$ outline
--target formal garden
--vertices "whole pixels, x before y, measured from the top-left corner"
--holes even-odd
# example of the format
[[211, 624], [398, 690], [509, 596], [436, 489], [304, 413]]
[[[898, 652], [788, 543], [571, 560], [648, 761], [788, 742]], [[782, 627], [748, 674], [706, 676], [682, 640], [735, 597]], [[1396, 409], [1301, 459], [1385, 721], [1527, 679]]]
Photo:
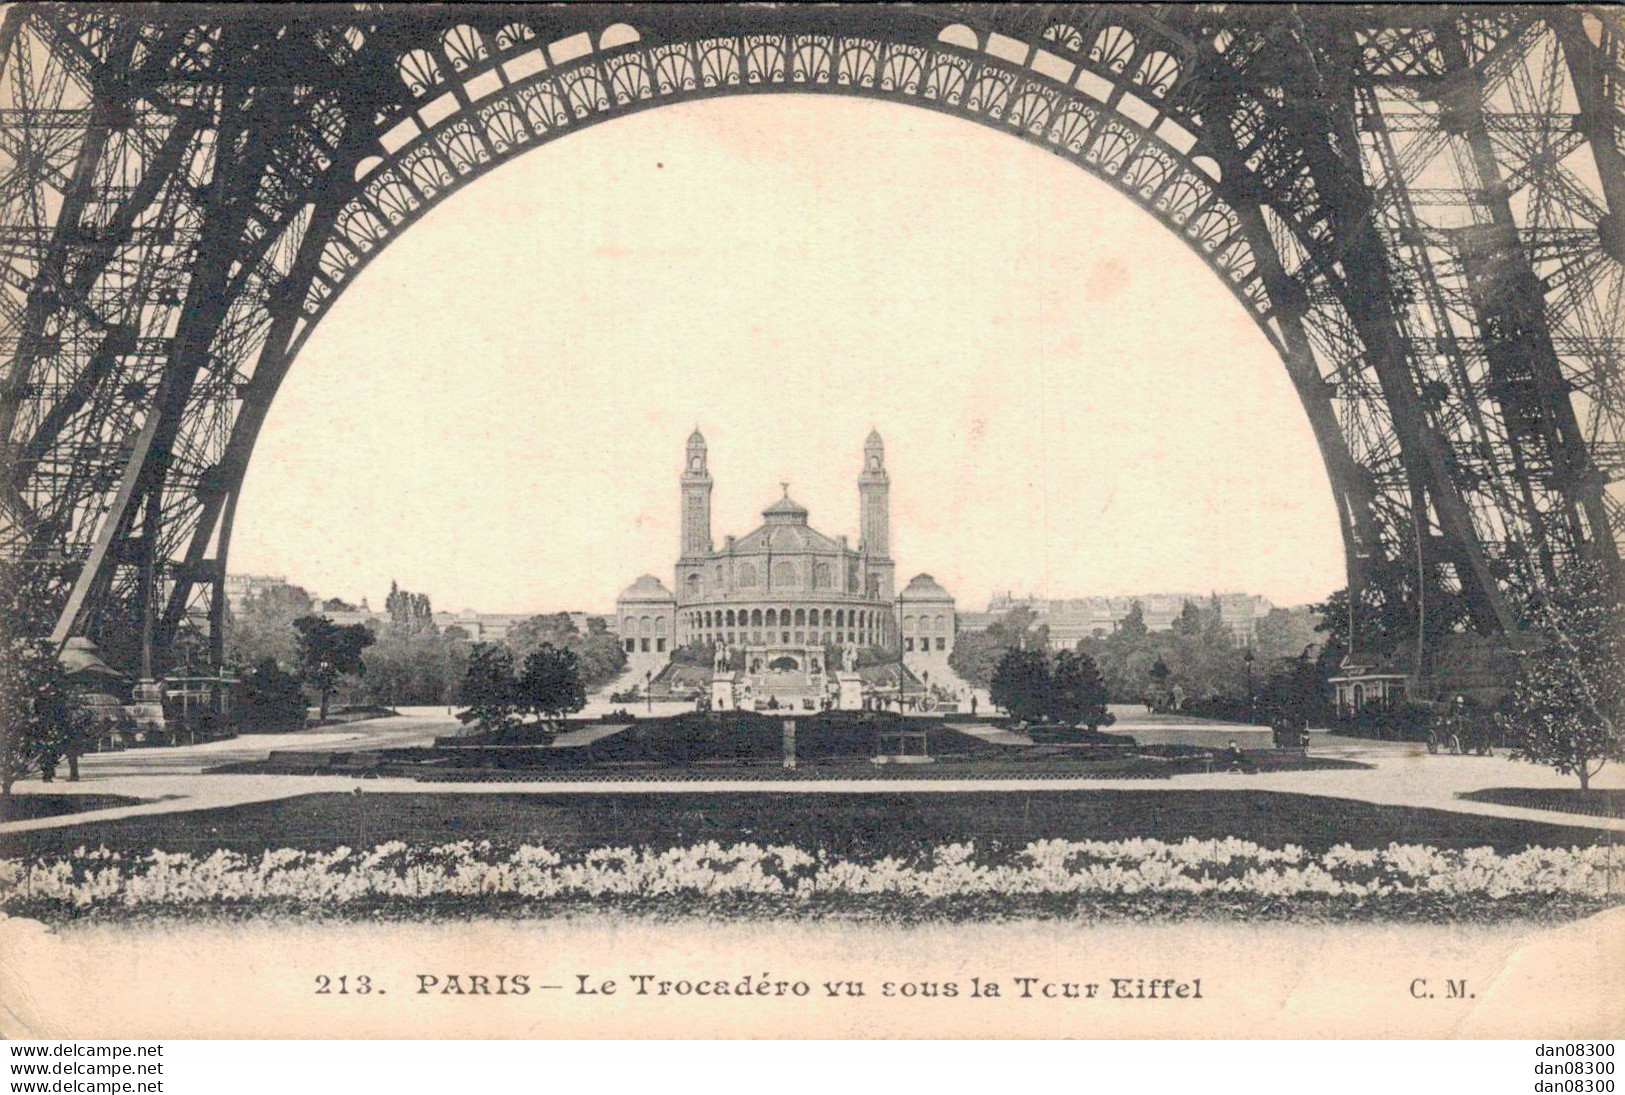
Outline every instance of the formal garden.
[[59, 922], [157, 916], [274, 916], [448, 918], [557, 915], [610, 908], [647, 915], [722, 918], [769, 916], [954, 920], [1024, 916], [1097, 918], [1564, 919], [1605, 908], [1625, 897], [1625, 859], [1592, 830], [1310, 796], [1239, 790], [1227, 793], [1104, 791], [837, 794], [719, 793], [673, 794], [321, 794], [204, 812], [152, 814], [78, 826], [9, 833], [0, 842], [0, 910]]
[[[1244, 780], [1223, 789], [970, 789], [978, 779], [1158, 780], [1188, 774], [1364, 766], [1296, 748], [1242, 749], [1143, 743], [1111, 727], [1112, 651], [1057, 651], [1012, 619], [988, 669], [998, 716], [914, 718], [876, 711], [811, 713], [790, 719], [737, 712], [639, 718], [622, 711], [596, 723], [566, 717], [582, 709], [596, 637], [541, 617], [524, 652], [506, 644], [469, 644], [457, 693], [463, 730], [422, 747], [272, 750], [268, 759], [215, 768], [216, 775], [324, 774], [350, 777], [343, 790], [205, 810], [166, 810], [0, 834], [0, 911], [62, 923], [104, 919], [249, 916], [446, 918], [565, 915], [590, 908], [663, 916], [981, 920], [1007, 917], [1472, 921], [1566, 920], [1618, 903], [1625, 883], [1609, 830], [1271, 791]], [[1519, 757], [1578, 779], [1581, 798], [1615, 804], [1587, 782], [1606, 761], [1620, 759], [1619, 604], [1583, 587], [1551, 599], [1549, 641], [1529, 658], [1512, 691]], [[8, 634], [3, 798], [35, 800], [17, 816], [49, 821], [73, 796], [10, 793], [12, 781], [49, 769], [76, 717], [74, 691], [45, 643], [14, 628]], [[343, 698], [343, 674], [379, 640], [310, 614], [290, 624], [298, 673], [265, 664], [264, 695], [286, 707]], [[725, 793], [491, 792], [472, 783], [741, 779], [759, 786]], [[1563, 808], [1559, 800], [1511, 788], [1486, 801], [1533, 809]], [[1173, 653], [1216, 645], [1193, 625], [1155, 642]], [[898, 781], [863, 793], [794, 786], [802, 779]], [[423, 791], [368, 792], [367, 776], [414, 778]], [[1279, 695], [1289, 700], [1312, 675], [1297, 658]], [[408, 599], [398, 639], [428, 607]], [[416, 643], [463, 641], [418, 628]], [[970, 785], [931, 788], [939, 777]]]

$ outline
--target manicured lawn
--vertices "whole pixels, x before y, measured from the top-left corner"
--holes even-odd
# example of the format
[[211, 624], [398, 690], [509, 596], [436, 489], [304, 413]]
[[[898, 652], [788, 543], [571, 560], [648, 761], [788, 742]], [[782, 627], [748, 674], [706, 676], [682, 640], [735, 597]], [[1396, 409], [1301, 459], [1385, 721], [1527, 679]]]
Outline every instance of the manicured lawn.
[[0, 800], [0, 821], [20, 821], [137, 804], [143, 800], [123, 796], [109, 795], [36, 794], [17, 794], [6, 800]]
[[1585, 790], [1574, 788], [1490, 788], [1463, 794], [1462, 798], [1477, 801], [1528, 808], [1549, 810], [1604, 817], [1625, 817], [1625, 790], [1592, 788]]
[[1491, 846], [1504, 853], [1532, 846], [1590, 846], [1600, 835], [1594, 830], [1411, 808], [1381, 806], [1325, 797], [1250, 791], [1064, 791], [843, 794], [798, 794], [769, 791], [725, 794], [321, 794], [218, 810], [162, 814], [0, 836], [0, 855], [61, 854], [82, 845], [124, 851], [206, 852], [220, 847], [249, 853], [271, 848], [368, 847], [395, 839], [416, 845], [487, 839], [498, 845], [541, 844], [563, 850], [615, 845], [684, 846], [706, 841], [784, 843], [859, 859], [914, 854], [944, 844], [971, 840], [994, 856], [1040, 839], [1237, 838], [1275, 849], [1293, 843], [1316, 852], [1345, 842], [1361, 849], [1385, 847], [1392, 842], [1450, 848]]

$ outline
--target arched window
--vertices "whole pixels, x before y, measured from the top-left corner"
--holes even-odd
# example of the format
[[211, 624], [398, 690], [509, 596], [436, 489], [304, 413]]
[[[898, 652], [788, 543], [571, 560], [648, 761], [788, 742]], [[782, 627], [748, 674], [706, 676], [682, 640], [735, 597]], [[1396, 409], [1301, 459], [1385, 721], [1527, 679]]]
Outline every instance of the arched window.
[[794, 617], [795, 626], [802, 627], [806, 626], [806, 610], [799, 608], [795, 610]]
[[690, 573], [686, 579], [686, 587], [687, 591], [690, 596], [698, 596], [701, 590], [701, 579], [698, 573]]
[[651, 634], [653, 626], [652, 618], [648, 616], [642, 616], [640, 623], [640, 630], [642, 635], [647, 636]]
[[719, 589], [723, 587], [724, 583], [724, 571], [721, 565], [714, 566], [714, 586]]
[[912, 632], [915, 626], [915, 617], [912, 615], [906, 615], [903, 619], [903, 629], [905, 634]]
[[947, 628], [947, 617], [941, 613], [936, 616], [936, 629], [940, 632], [946, 632]]
[[763, 626], [763, 613], [759, 608], [751, 611], [751, 617], [750, 622], [752, 627], [759, 627]]
[[734, 610], [726, 610], [725, 617], [726, 626], [731, 627], [735, 626], [735, 614]]
[[775, 609], [769, 608], [766, 614], [766, 627], [776, 627], [778, 623], [778, 616]]
[[845, 610], [836, 610], [835, 615], [835, 627], [846, 627]]
[[773, 581], [775, 586], [783, 588], [792, 587], [797, 584], [795, 567], [787, 561], [781, 561], [773, 566]]
[[830, 566], [826, 563], [818, 563], [814, 570], [814, 587], [821, 589], [831, 588], [832, 580], [832, 574]]
[[737, 575], [738, 585], [746, 587], [753, 587], [758, 584], [757, 573], [754, 565], [747, 563], [738, 568]]

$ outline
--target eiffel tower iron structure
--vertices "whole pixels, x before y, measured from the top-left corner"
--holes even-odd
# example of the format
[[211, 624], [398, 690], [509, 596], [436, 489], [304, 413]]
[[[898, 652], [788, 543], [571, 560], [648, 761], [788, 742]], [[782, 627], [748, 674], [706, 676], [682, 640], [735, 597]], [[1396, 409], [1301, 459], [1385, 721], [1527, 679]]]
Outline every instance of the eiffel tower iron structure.
[[1515, 6], [947, 5], [239, 5], [22, 3], [5, 11], [0, 43], [0, 555], [49, 581], [57, 639], [135, 634], [159, 673], [182, 644], [220, 662], [228, 549], [245, 470], [275, 394], [310, 333], [372, 258], [444, 198], [526, 151], [633, 112], [713, 97], [781, 93], [858, 96], [950, 114], [1052, 152], [1118, 191], [1200, 255], [1278, 352], [1313, 429], [1337, 505], [1351, 585], [1363, 597], [1450, 600], [1479, 632], [1512, 630], [1526, 597], [1579, 558], [1617, 561], [1622, 508], [1625, 303], [1625, 33], [1618, 9]]

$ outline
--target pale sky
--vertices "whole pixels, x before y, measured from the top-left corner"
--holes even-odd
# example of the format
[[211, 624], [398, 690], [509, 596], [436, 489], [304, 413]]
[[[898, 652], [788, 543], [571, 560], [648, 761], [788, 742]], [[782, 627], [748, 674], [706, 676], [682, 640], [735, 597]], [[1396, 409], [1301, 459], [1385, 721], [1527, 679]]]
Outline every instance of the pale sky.
[[232, 572], [278, 573], [323, 595], [380, 601], [392, 577], [447, 610], [609, 610], [618, 591], [646, 571], [672, 584], [684, 439], [697, 423], [710, 443], [714, 540], [750, 531], [785, 479], [817, 529], [855, 537], [862, 439], [876, 425], [886, 440], [898, 581], [929, 571], [973, 611], [1000, 589], [1056, 597], [1175, 590], [1260, 592], [1281, 605], [1316, 600], [1344, 583], [1335, 509], [1311, 431], [1277, 355], [1217, 279], [1181, 242], [1109, 187], [1047, 152], [971, 123], [908, 107], [846, 98], [777, 95], [672, 106], [600, 125], [520, 157], [453, 196], [387, 248], [347, 290], [308, 342], [275, 403], [248, 472], [229, 559]]

